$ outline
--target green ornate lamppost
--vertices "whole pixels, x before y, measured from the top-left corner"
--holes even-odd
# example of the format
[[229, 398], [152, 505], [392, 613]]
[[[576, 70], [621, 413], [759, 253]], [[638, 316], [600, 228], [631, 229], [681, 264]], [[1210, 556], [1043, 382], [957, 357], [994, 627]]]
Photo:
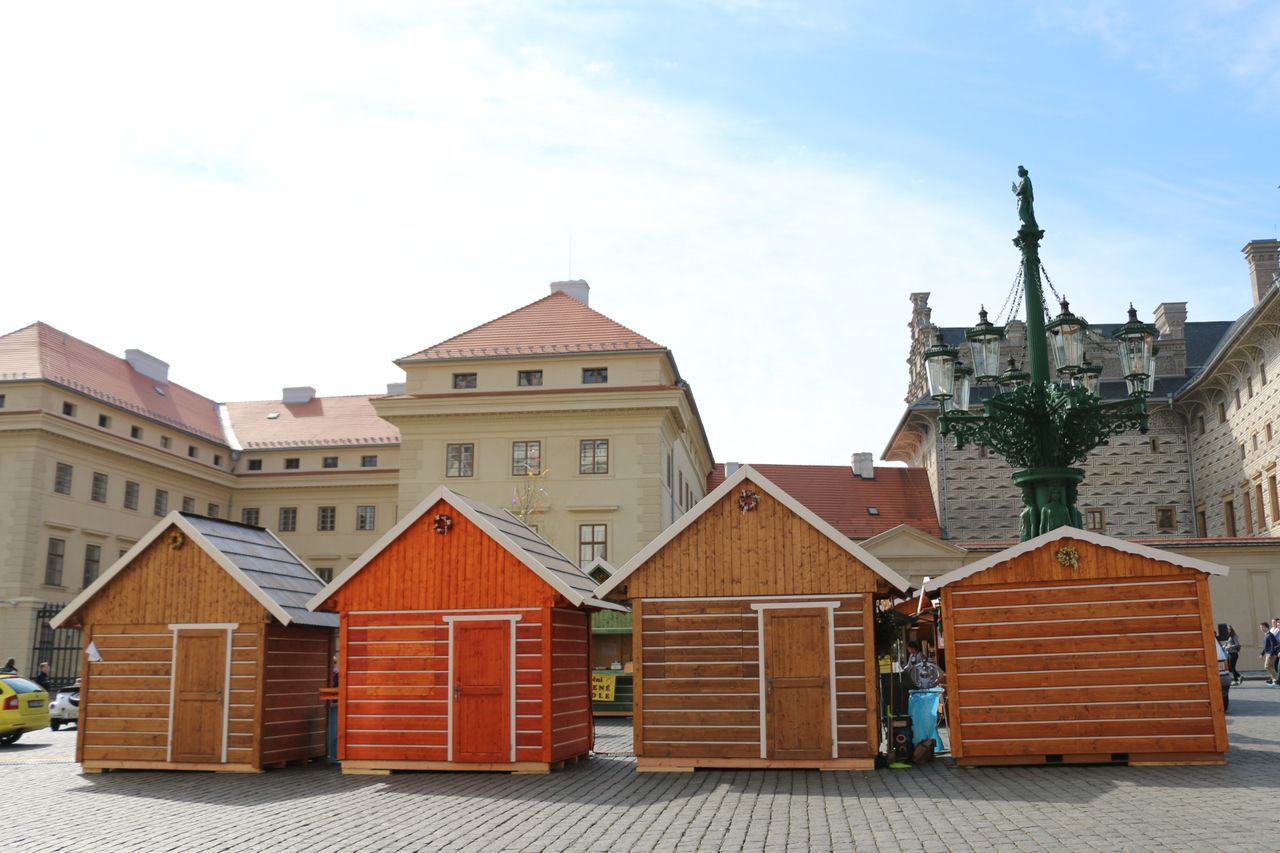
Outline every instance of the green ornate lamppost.
[[[1026, 169], [1019, 166], [1020, 181], [1014, 184], [1021, 226], [1013, 242], [1021, 251], [1026, 318], [1028, 374], [1018, 370], [1012, 358], [1001, 372], [1000, 347], [1005, 328], [989, 323], [985, 309], [979, 311], [979, 323], [966, 331], [974, 366], [962, 365], [957, 348], [946, 345], [939, 331], [935, 343], [923, 353], [931, 396], [941, 407], [940, 429], [943, 435], [954, 434], [957, 449], [974, 442], [1000, 455], [1017, 469], [1011, 477], [1020, 488], [1025, 507], [1020, 516], [1020, 537], [1024, 541], [1063, 525], [1082, 527], [1081, 515], [1076, 506], [1077, 491], [1085, 473], [1075, 466], [1093, 449], [1115, 435], [1132, 429], [1147, 432], [1146, 402], [1154, 383], [1155, 327], [1139, 321], [1131, 305], [1127, 322], [1114, 333], [1129, 397], [1104, 403], [1099, 396], [1102, 368], [1089, 362], [1084, 352], [1087, 322], [1071, 312], [1065, 298], [1061, 302], [1061, 313], [1046, 324], [1040, 275], [1039, 246], [1044, 234], [1035, 221], [1032, 188]], [[978, 413], [970, 410], [970, 393], [974, 382], [994, 389]], [[1049, 349], [1053, 350], [1056, 376], [1050, 374]]]

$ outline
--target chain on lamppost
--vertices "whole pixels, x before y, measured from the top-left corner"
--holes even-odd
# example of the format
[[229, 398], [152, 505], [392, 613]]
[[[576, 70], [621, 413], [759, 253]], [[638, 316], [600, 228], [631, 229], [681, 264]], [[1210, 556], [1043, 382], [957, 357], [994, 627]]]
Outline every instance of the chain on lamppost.
[[[1013, 243], [1022, 251], [1021, 273], [1026, 311], [1028, 373], [1020, 369], [1011, 356], [1001, 371], [1000, 349], [1006, 329], [990, 322], [985, 307], [980, 309], [979, 322], [965, 333], [974, 366], [963, 365], [957, 348], [946, 343], [940, 330], [924, 356], [931, 397], [941, 406], [940, 429], [943, 435], [954, 434], [957, 449], [974, 442], [1002, 456], [1017, 469], [1011, 477], [1021, 490], [1024, 508], [1019, 518], [1022, 541], [1064, 525], [1083, 527], [1076, 500], [1085, 473], [1077, 467], [1089, 451], [1116, 435], [1134, 429], [1147, 432], [1146, 400], [1153, 390], [1156, 328], [1139, 321], [1131, 304], [1127, 321], [1114, 333], [1129, 397], [1104, 403], [1100, 396], [1102, 366], [1091, 362], [1087, 354], [1088, 322], [1071, 312], [1066, 299], [1060, 301], [1060, 313], [1046, 324], [1040, 277], [1039, 244], [1044, 235], [1035, 220], [1032, 187], [1027, 171], [1019, 166], [1019, 182], [1014, 184], [1021, 226]], [[993, 392], [982, 404], [981, 412], [970, 411], [970, 394], [974, 383]], [[1056, 377], [1049, 373], [1049, 352], [1053, 355]]]

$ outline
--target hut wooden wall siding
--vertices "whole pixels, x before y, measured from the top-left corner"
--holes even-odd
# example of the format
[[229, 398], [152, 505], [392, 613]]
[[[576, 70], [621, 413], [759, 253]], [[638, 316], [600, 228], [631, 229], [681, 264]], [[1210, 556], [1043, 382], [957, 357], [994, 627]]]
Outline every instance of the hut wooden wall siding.
[[327, 719], [325, 703], [321, 701], [318, 687], [328, 683], [331, 654], [331, 630], [322, 628], [288, 627], [271, 624], [266, 627], [266, 650], [264, 676], [262, 680], [262, 718], [261, 759], [264, 764], [304, 760], [325, 755]]
[[[643, 669], [643, 712], [637, 719], [636, 754], [649, 758], [762, 759], [760, 615], [751, 604], [778, 604], [777, 600], [742, 600], [644, 601], [637, 629]], [[870, 595], [830, 595], [812, 600], [841, 602], [834, 610], [836, 738], [837, 758], [873, 758], [878, 746], [873, 718], [875, 703], [875, 683], [868, 684], [867, 620], [870, 612]], [[807, 599], [788, 597], [786, 602], [800, 604]]]
[[[645, 562], [626, 582], [626, 593], [629, 598], [765, 595], [825, 595], [833, 592], [869, 592], [889, 588], [883, 579], [780, 502], [761, 490], [757, 509], [744, 513], [737, 506], [736, 494], [728, 494]], [[753, 488], [748, 479], [743, 487]]]
[[584, 753], [593, 746], [593, 732], [590, 689], [590, 622], [588, 613], [576, 610], [554, 609], [550, 611], [552, 653], [549, 727], [551, 750], [548, 761], [557, 761]]
[[943, 588], [953, 752], [960, 763], [1014, 763], [1053, 754], [1080, 760], [1126, 754], [1131, 762], [1220, 756], [1228, 747], [1212, 637], [1207, 578], [1202, 573], [1080, 541], [1070, 541], [1079, 553], [1080, 568], [1061, 566], [1054, 555], [1063, 542], [1034, 551]]

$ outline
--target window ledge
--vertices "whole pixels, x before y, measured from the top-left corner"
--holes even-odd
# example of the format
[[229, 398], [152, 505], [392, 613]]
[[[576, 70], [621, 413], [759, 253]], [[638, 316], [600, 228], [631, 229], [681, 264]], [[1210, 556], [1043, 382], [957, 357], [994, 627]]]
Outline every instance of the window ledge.
[[572, 505], [566, 507], [566, 511], [575, 513], [596, 512], [615, 512], [619, 510], [619, 505]]

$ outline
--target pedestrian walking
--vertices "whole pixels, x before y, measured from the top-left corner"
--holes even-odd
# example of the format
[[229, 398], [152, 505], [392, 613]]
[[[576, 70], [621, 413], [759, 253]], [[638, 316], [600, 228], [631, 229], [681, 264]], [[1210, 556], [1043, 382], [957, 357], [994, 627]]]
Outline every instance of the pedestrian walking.
[[1227, 638], [1223, 646], [1226, 652], [1228, 669], [1232, 677], [1232, 684], [1237, 685], [1243, 683], [1243, 678], [1236, 668], [1241, 648], [1241, 643], [1237, 634], [1232, 626], [1228, 625]]
[[1267, 686], [1276, 686], [1277, 676], [1276, 660], [1278, 651], [1280, 651], [1280, 641], [1272, 631], [1269, 623], [1261, 621], [1260, 626], [1263, 631], [1263, 640], [1261, 658], [1268, 675]]

